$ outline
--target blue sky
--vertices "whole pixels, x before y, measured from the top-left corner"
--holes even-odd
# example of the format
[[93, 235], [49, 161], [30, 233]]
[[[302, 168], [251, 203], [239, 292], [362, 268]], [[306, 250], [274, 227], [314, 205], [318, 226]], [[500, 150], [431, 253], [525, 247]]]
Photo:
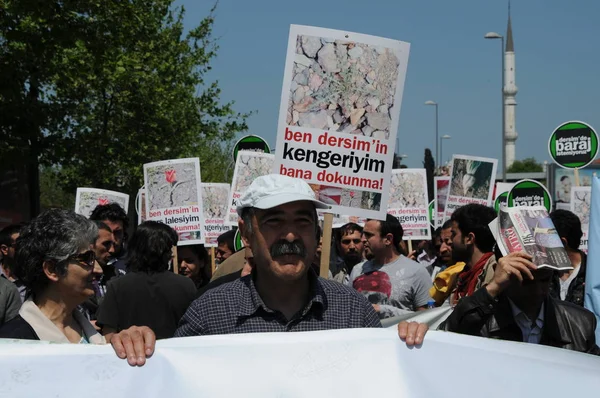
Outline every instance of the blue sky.
[[[308, 25], [380, 36], [410, 42], [411, 49], [399, 124], [400, 152], [408, 155], [404, 162], [410, 167], [422, 167], [424, 147], [435, 148], [435, 120], [434, 107], [422, 105], [427, 99], [439, 102], [439, 133], [453, 136], [444, 142], [443, 155], [446, 160], [452, 153], [501, 158], [501, 65], [499, 40], [484, 40], [483, 35], [491, 30], [505, 35], [507, 20], [507, 1], [501, 0], [368, 0], [306, 0], [302, 1], [276, 0], [220, 0], [214, 29], [220, 48], [208, 80], [219, 80], [223, 100], [234, 100], [237, 112], [257, 111], [249, 120], [249, 133], [265, 137], [274, 149], [288, 33], [290, 24]], [[600, 80], [598, 76], [600, 27], [597, 18], [600, 13], [600, 0], [512, 0], [512, 19], [516, 59], [517, 109], [517, 160], [533, 156], [539, 161], [550, 160], [547, 149], [548, 137], [555, 127], [568, 120], [582, 120], [600, 130]], [[185, 26], [189, 28], [196, 25], [208, 12], [214, 3], [206, 0], [177, 0], [175, 4], [186, 6]]]

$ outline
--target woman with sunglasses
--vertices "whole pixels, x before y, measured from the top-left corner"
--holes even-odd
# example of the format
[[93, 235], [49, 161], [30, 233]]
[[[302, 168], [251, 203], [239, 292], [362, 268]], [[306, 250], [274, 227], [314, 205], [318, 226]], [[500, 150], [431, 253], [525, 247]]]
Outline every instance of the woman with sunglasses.
[[99, 233], [95, 224], [84, 217], [71, 211], [59, 209], [51, 209], [41, 214], [23, 229], [17, 242], [15, 260], [16, 267], [15, 273], [27, 288], [26, 299], [21, 308], [18, 316], [0, 328], [0, 338], [7, 338], [41, 340], [60, 343], [105, 344], [105, 340], [79, 311], [77, 307], [94, 294], [93, 275], [95, 260], [93, 245]]

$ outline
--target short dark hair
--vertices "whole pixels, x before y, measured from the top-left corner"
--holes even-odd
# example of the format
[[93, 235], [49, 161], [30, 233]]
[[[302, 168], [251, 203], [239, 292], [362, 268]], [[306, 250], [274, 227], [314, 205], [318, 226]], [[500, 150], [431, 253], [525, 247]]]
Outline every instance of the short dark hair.
[[166, 224], [156, 221], [146, 221], [139, 225], [137, 229], [133, 234], [128, 244], [128, 250], [126, 258], [127, 267], [129, 271], [151, 273], [164, 271], [168, 270], [169, 264], [172, 254], [172, 247], [177, 245], [178, 240], [178, 236], [176, 231]]
[[96, 220], [92, 220], [98, 229], [99, 230], [104, 230], [112, 233], [112, 231], [110, 227], [108, 225], [101, 221]]
[[112, 222], [116, 222], [121, 221], [123, 224], [124, 231], [126, 234], [129, 224], [129, 220], [127, 214], [123, 208], [117, 203], [113, 202], [105, 205], [97, 205], [92, 212], [90, 216], [90, 220], [95, 220], [99, 221], [108, 220]]
[[49, 285], [49, 281], [44, 272], [43, 266], [44, 262], [53, 262], [58, 275], [66, 275], [68, 264], [65, 260], [75, 255], [96, 241], [98, 234], [97, 228], [94, 223], [73, 211], [55, 208], [47, 210], [34, 219], [23, 229], [17, 241], [15, 257], [15, 273], [18, 279], [22, 281], [29, 293], [35, 297]]
[[561, 177], [560, 180], [560, 181], [564, 181], [566, 179], [570, 177], [565, 175]]
[[452, 220], [450, 219], [448, 220], [446, 220], [443, 224], [441, 228], [441, 230], [444, 230], [452, 227]]
[[336, 229], [336, 239], [339, 243], [344, 236], [357, 232], [362, 235], [363, 228], [359, 225], [355, 223], [350, 222], [345, 224], [339, 228]]
[[581, 239], [583, 235], [580, 218], [570, 211], [566, 210], [558, 209], [549, 214], [550, 217], [560, 238], [565, 238], [567, 242], [568, 247], [573, 250], [577, 250], [580, 245]]
[[233, 253], [235, 252], [234, 241], [235, 233], [237, 233], [233, 230], [229, 230], [222, 234], [217, 237], [217, 244], [220, 245], [224, 243], [226, 244], [229, 250]]
[[0, 231], [0, 245], [4, 245], [9, 246], [12, 244], [11, 236], [14, 234], [18, 233], [22, 230], [25, 225], [24, 223], [19, 223], [21, 224], [12, 224], [5, 227], [1, 230]]
[[396, 249], [401, 253], [403, 252], [401, 245], [402, 240], [403, 236], [403, 229], [398, 219], [390, 214], [386, 214], [386, 221], [381, 220], [371, 219], [368, 220], [378, 221], [380, 225], [380, 237], [383, 237], [388, 234], [393, 234], [393, 244]]
[[496, 212], [490, 207], [478, 204], [472, 203], [458, 208], [452, 213], [451, 220], [457, 223], [460, 231], [463, 236], [473, 233], [475, 237], [475, 246], [482, 252], [492, 252], [495, 242], [494, 236], [487, 225], [497, 217]]

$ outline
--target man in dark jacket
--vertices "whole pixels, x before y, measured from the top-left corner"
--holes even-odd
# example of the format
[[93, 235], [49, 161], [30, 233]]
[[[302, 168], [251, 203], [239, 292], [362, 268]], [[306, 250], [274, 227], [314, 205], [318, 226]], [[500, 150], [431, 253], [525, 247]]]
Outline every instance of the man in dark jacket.
[[463, 298], [448, 319], [445, 326], [446, 330], [463, 334], [552, 346], [596, 355], [600, 355], [600, 350], [595, 341], [596, 320], [594, 314], [581, 307], [552, 298], [548, 293], [554, 270], [546, 268], [538, 269], [531, 261], [531, 256], [521, 252], [509, 254], [498, 261], [492, 281], [478, 290], [471, 296]]
[[552, 297], [572, 303], [583, 307], [584, 303], [586, 268], [587, 258], [586, 254], [579, 249], [580, 244], [583, 234], [579, 217], [568, 210], [559, 210], [549, 213], [557, 232], [561, 239], [573, 266], [573, 270], [559, 272], [555, 272], [550, 289], [550, 293]]

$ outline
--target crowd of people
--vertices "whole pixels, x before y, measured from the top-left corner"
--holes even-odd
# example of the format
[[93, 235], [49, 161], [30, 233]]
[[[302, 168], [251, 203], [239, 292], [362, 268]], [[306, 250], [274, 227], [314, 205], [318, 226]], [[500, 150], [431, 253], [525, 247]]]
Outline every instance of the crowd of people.
[[[279, 175], [257, 177], [238, 203], [239, 228], [245, 248], [235, 252], [233, 230], [219, 237], [215, 254], [217, 266], [214, 272], [208, 252], [203, 245], [178, 245], [178, 234], [168, 225], [154, 221], [142, 222], [131, 235], [127, 214], [118, 204], [99, 205], [88, 219], [69, 210], [49, 209], [27, 224], [9, 226], [0, 231], [1, 272], [0, 283], [0, 338], [27, 339], [86, 344], [112, 344], [118, 356], [135, 365], [142, 365], [153, 352], [156, 339], [214, 334], [301, 331], [371, 327], [380, 327], [382, 319], [447, 305], [454, 309], [440, 328], [451, 332], [552, 346], [598, 355], [600, 351], [595, 341], [596, 316], [583, 308], [586, 256], [579, 248], [582, 232], [579, 218], [565, 209], [552, 212], [551, 217], [574, 268], [563, 272], [537, 268], [525, 252], [502, 256], [487, 225], [497, 216], [493, 208], [471, 203], [456, 210], [450, 219], [434, 232], [432, 241], [411, 242], [416, 249], [409, 253], [399, 220], [389, 214], [385, 220], [368, 219], [363, 226], [351, 222], [334, 230], [328, 279], [318, 277], [322, 237], [316, 210], [330, 207], [316, 199], [311, 187], [301, 180]], [[399, 322], [398, 335], [409, 345], [421, 344], [428, 327], [417, 322]]]

